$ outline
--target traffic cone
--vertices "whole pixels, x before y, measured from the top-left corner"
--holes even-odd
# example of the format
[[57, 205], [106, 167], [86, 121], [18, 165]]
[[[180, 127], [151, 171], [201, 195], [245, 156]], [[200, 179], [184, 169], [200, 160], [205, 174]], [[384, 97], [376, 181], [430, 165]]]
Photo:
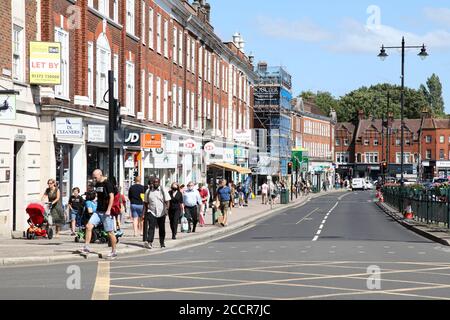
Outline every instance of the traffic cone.
[[406, 208], [404, 216], [405, 218], [405, 219], [409, 220], [413, 220], [414, 216], [412, 209], [412, 206], [410, 205]]

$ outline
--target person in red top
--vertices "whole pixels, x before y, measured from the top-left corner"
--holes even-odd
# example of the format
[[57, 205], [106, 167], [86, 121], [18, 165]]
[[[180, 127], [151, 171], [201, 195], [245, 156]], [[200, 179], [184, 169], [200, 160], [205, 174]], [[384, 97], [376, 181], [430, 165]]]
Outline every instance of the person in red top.
[[199, 184], [199, 192], [202, 199], [202, 203], [200, 213], [200, 227], [204, 227], [205, 225], [205, 220], [204, 218], [206, 215], [207, 210], [209, 201], [209, 193], [208, 189], [205, 185], [201, 184]]

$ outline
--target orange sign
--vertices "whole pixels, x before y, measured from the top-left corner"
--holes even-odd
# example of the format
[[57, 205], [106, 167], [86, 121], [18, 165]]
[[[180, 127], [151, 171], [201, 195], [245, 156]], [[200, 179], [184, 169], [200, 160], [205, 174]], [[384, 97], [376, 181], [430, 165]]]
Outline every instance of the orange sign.
[[142, 142], [142, 146], [140, 146], [144, 149], [158, 149], [162, 148], [162, 138], [163, 138], [161, 134], [150, 134], [146, 133], [148, 134], [142, 134], [141, 140]]

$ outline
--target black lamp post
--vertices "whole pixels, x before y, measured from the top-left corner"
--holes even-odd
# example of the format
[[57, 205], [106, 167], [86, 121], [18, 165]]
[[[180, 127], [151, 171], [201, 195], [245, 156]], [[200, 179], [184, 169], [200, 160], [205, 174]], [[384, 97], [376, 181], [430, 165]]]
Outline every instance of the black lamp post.
[[404, 186], [404, 94], [405, 72], [404, 68], [405, 62], [405, 49], [415, 48], [420, 48], [421, 52], [417, 55], [424, 61], [428, 56], [425, 44], [421, 46], [406, 46], [404, 36], [402, 39], [402, 47], [386, 47], [382, 45], [380, 53], [378, 56], [383, 62], [388, 56], [385, 49], [402, 49], [401, 76], [401, 185]]

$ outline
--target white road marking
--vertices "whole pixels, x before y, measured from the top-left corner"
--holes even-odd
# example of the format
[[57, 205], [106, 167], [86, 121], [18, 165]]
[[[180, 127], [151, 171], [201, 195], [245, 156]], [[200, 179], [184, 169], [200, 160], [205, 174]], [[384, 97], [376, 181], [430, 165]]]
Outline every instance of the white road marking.
[[390, 254], [396, 254], [396, 252], [387, 252]]
[[326, 222], [325, 218], [322, 222], [322, 225], [326, 223]]
[[305, 217], [301, 219], [301, 220], [296, 223], [296, 225], [297, 225], [309, 218], [309, 217], [317, 211], [320, 209], [318, 208], [315, 209]]
[[362, 251], [358, 252], [361, 254], [365, 254], [367, 252]]
[[337, 252], [333, 251], [329, 251], [330, 254], [335, 254]]
[[320, 238], [318, 237], [322, 232], [323, 229], [326, 222], [327, 221], [325, 221], [332, 212], [336, 209], [339, 204], [339, 200], [330, 210], [325, 218], [324, 222], [322, 222], [321, 226], [320, 226], [318, 231], [312, 241], [315, 242]]

